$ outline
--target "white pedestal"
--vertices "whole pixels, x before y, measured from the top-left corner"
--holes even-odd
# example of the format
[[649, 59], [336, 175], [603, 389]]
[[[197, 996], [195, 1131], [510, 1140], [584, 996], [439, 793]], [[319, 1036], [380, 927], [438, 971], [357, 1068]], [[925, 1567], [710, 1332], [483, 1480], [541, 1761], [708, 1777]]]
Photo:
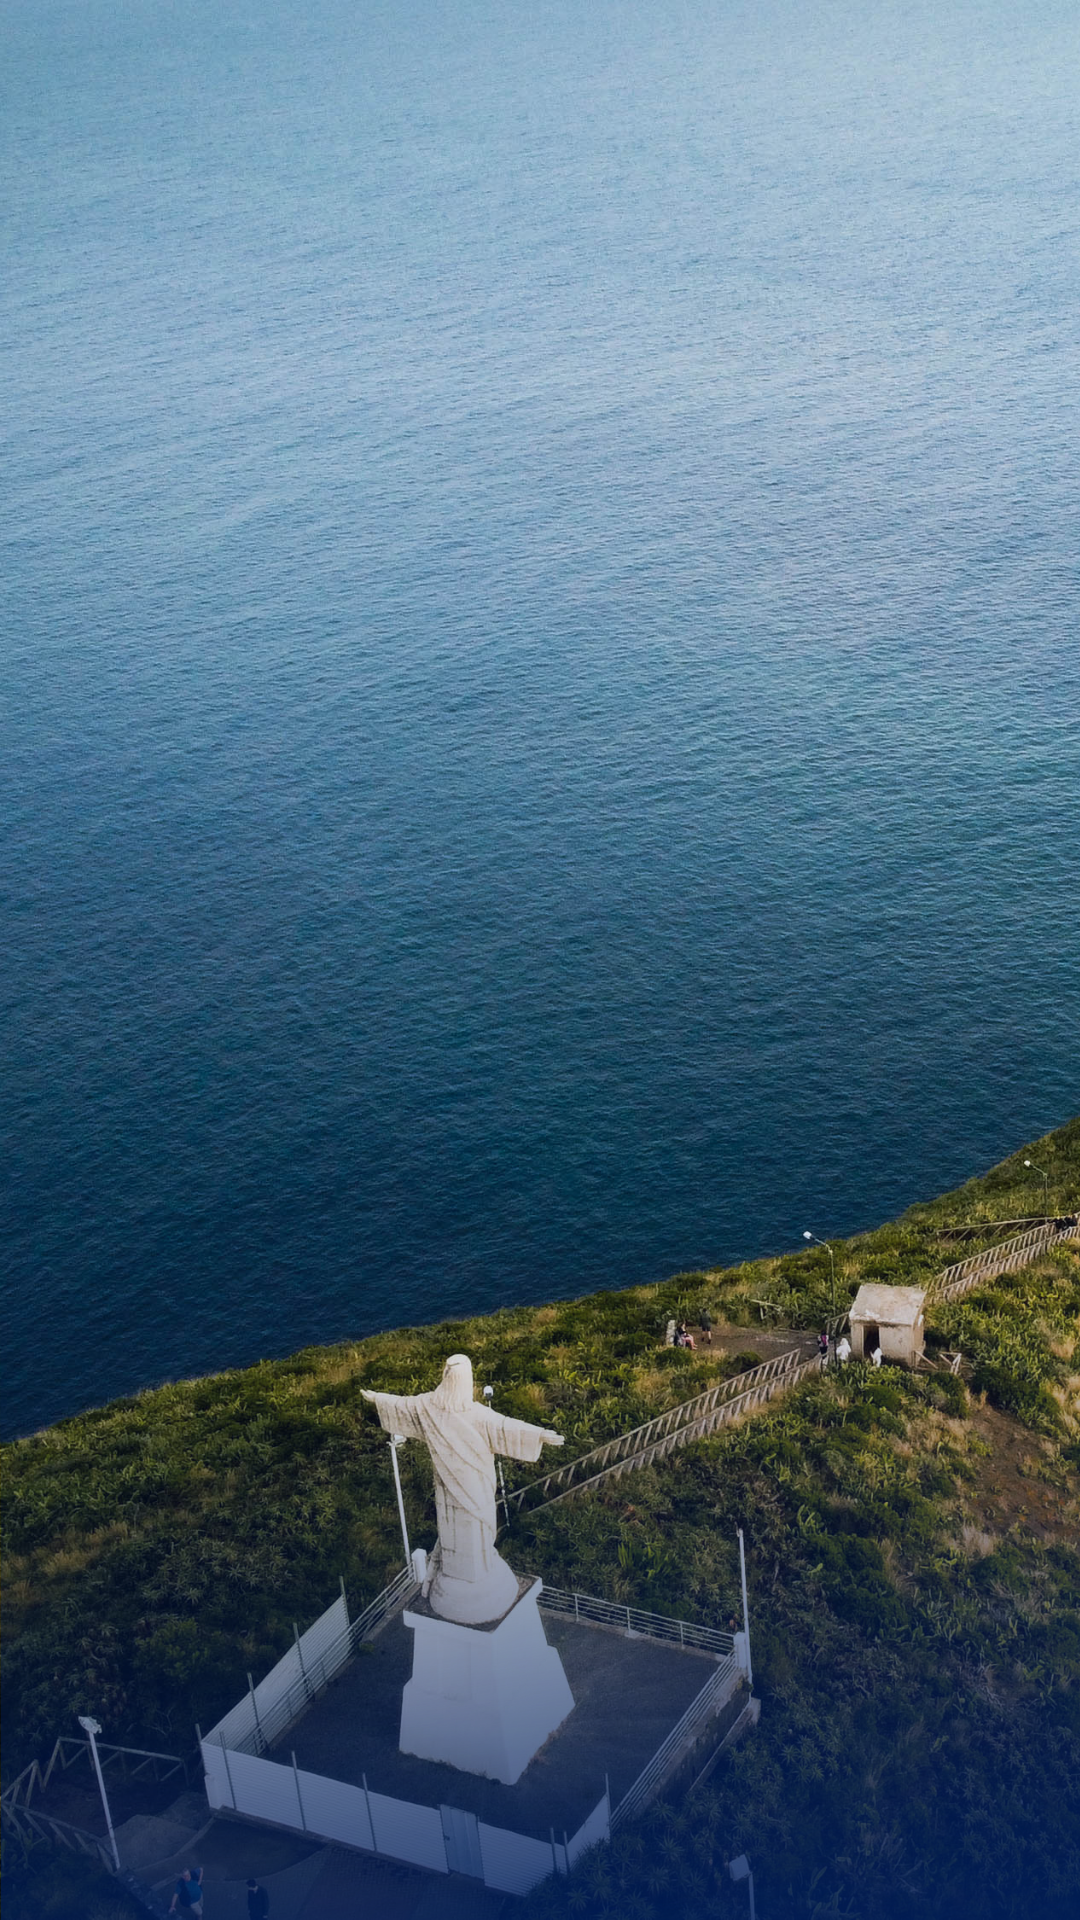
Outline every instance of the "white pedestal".
[[422, 1758], [446, 1763], [460, 1770], [514, 1785], [539, 1749], [573, 1709], [574, 1701], [558, 1652], [548, 1645], [536, 1606], [544, 1583], [539, 1578], [525, 1586], [518, 1599], [501, 1620], [489, 1626], [466, 1626], [438, 1618], [424, 1606], [404, 1612], [404, 1622], [415, 1633], [412, 1677], [403, 1692], [399, 1749]]

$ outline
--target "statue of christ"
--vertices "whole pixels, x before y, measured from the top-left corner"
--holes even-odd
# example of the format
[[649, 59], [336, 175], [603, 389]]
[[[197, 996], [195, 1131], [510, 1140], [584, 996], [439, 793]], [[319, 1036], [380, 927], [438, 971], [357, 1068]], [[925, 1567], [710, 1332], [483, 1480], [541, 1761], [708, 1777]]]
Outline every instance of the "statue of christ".
[[460, 1353], [447, 1359], [439, 1386], [427, 1393], [410, 1396], [364, 1391], [363, 1397], [374, 1404], [382, 1427], [392, 1434], [422, 1440], [430, 1451], [435, 1478], [438, 1542], [424, 1589], [434, 1614], [460, 1624], [479, 1625], [500, 1619], [519, 1596], [518, 1578], [496, 1550], [495, 1455], [536, 1463], [544, 1444], [563, 1445], [563, 1435], [496, 1412], [474, 1400], [472, 1361]]

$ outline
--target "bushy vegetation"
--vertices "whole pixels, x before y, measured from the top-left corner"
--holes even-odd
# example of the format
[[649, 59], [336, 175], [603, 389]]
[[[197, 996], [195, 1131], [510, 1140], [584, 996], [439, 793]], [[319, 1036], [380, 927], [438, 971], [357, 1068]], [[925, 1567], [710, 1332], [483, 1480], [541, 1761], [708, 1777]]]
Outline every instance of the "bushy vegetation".
[[[745, 1527], [753, 1569], [751, 1592], [756, 1684], [765, 1704], [759, 1727], [689, 1802], [661, 1806], [636, 1832], [620, 1836], [568, 1885], [549, 1884], [528, 1905], [533, 1920], [574, 1913], [691, 1920], [745, 1909], [745, 1891], [725, 1886], [723, 1858], [747, 1851], [757, 1874], [759, 1911], [765, 1914], [1004, 1920], [1068, 1915], [1080, 1877], [1080, 1558], [1073, 1547], [1041, 1544], [1021, 1532], [995, 1539], [966, 1524], [970, 1485], [985, 1450], [968, 1416], [968, 1391], [952, 1377], [882, 1375], [856, 1365], [814, 1382], [763, 1417], [676, 1455], [585, 1505], [555, 1508], [531, 1521], [530, 1554], [564, 1581], [598, 1575], [627, 1536], [640, 1544], [637, 1565], [659, 1564], [650, 1589], [664, 1610], [718, 1616], [717, 1598], [737, 1594], [735, 1528]], [[1074, 1270], [1041, 1278], [1078, 1293]]]
[[25, 1858], [17, 1847], [5, 1842], [3, 1897], [5, 1920], [76, 1920], [145, 1920], [146, 1908], [129, 1894], [124, 1886], [84, 1854], [38, 1846]]
[[[813, 1381], [762, 1415], [590, 1497], [516, 1520], [506, 1551], [554, 1583], [712, 1622], [728, 1619], [737, 1595], [735, 1527], [746, 1529], [762, 1723], [693, 1800], [661, 1809], [572, 1878], [537, 1892], [533, 1913], [693, 1917], [745, 1910], [745, 1891], [727, 1883], [722, 1860], [745, 1849], [753, 1857], [762, 1913], [1064, 1919], [1080, 1873], [1080, 1567], [1074, 1542], [1041, 1543], [1021, 1528], [996, 1538], [973, 1523], [972, 1489], [986, 1450], [959, 1379], [852, 1368]], [[401, 1563], [385, 1437], [359, 1398], [361, 1386], [413, 1391], [433, 1385], [448, 1351], [467, 1350], [504, 1410], [560, 1427], [571, 1456], [683, 1399], [742, 1362], [661, 1345], [666, 1319], [702, 1309], [745, 1330], [744, 1350], [769, 1326], [819, 1326], [830, 1297], [828, 1255], [815, 1251], [729, 1270], [681, 1275], [661, 1285], [401, 1332], [149, 1392], [55, 1426], [5, 1449], [8, 1590], [5, 1626], [5, 1763], [9, 1774], [93, 1709], [113, 1739], [179, 1751], [281, 1653], [293, 1631], [330, 1601], [343, 1574], [354, 1608], [380, 1589]], [[934, 1315], [932, 1337], [971, 1356], [973, 1391], [1027, 1424], [1037, 1470], [1072, 1500], [1079, 1456], [1074, 1394], [1080, 1259], [1066, 1248]], [[838, 1291], [846, 1304], [863, 1279], [916, 1284], [995, 1236], [991, 1222], [1043, 1210], [1042, 1185], [1021, 1167], [1025, 1149], [985, 1177], [837, 1247]], [[1050, 1207], [1063, 1213], [1080, 1205], [1080, 1120], [1029, 1149], [1051, 1173]], [[434, 1519], [422, 1450], [406, 1448], [401, 1459], [417, 1538], [432, 1539]], [[976, 1237], [958, 1249], [945, 1230], [970, 1222]]]

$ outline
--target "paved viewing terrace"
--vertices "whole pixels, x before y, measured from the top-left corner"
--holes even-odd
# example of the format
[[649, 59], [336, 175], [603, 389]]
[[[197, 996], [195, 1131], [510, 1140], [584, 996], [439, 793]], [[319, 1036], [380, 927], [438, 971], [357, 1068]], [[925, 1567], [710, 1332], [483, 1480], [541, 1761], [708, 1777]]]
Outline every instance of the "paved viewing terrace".
[[359, 1786], [365, 1773], [369, 1789], [428, 1806], [454, 1805], [488, 1823], [547, 1840], [551, 1829], [573, 1832], [600, 1799], [608, 1776], [613, 1806], [621, 1799], [716, 1669], [708, 1655], [543, 1614], [546, 1637], [559, 1653], [576, 1702], [574, 1711], [541, 1750], [514, 1787], [400, 1753], [398, 1745], [402, 1691], [411, 1674], [413, 1636], [399, 1615], [341, 1675], [267, 1756], [287, 1764], [294, 1749], [300, 1768]]

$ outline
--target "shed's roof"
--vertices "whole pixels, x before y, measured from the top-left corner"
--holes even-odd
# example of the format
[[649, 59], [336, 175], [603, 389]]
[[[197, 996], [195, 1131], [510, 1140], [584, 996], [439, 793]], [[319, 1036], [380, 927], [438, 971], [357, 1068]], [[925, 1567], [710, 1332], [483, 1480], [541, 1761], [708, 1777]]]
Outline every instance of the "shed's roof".
[[865, 1283], [860, 1287], [850, 1310], [850, 1319], [889, 1325], [915, 1325], [925, 1303], [925, 1291], [914, 1287], [895, 1287], [877, 1283]]

